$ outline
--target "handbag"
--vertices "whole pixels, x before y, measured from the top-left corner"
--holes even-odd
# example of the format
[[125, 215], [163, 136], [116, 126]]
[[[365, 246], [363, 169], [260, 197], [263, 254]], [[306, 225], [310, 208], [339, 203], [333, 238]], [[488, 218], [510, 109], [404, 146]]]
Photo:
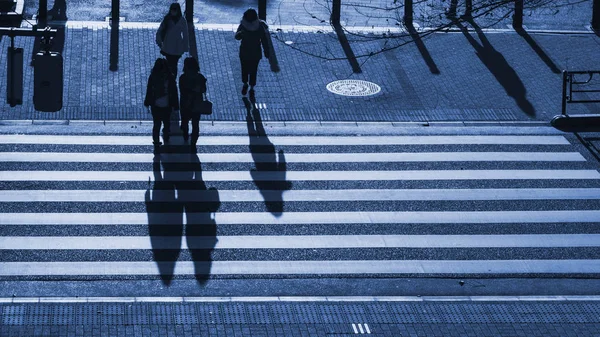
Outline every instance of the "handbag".
[[[212, 115], [212, 102], [206, 99], [204, 99], [204, 100], [195, 106], [198, 110], [198, 113], [202, 115]], [[203, 95], [206, 96], [206, 94]]]

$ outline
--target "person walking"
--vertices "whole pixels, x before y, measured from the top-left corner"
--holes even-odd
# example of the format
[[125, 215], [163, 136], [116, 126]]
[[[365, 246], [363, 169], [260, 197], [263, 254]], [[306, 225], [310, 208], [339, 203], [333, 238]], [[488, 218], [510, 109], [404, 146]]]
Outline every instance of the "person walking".
[[155, 63], [148, 80], [147, 89], [144, 104], [146, 107], [150, 107], [153, 118], [153, 131], [152, 135], [155, 153], [159, 153], [159, 148], [161, 144], [159, 137], [161, 124], [164, 125], [163, 130], [163, 139], [165, 143], [169, 143], [170, 119], [172, 109], [179, 110], [179, 103], [175, 79], [169, 70], [167, 62], [164, 58], [158, 58]]
[[160, 53], [165, 56], [168, 62], [170, 70], [175, 77], [177, 76], [177, 68], [179, 60], [184, 53], [189, 51], [189, 46], [188, 27], [185, 19], [182, 15], [182, 12], [179, 3], [172, 3], [168, 14], [163, 19], [156, 34], [156, 42], [160, 49]]
[[268, 45], [265, 28], [266, 24], [259, 19], [256, 10], [251, 8], [244, 13], [235, 35], [235, 40], [241, 40], [239, 52], [240, 62], [241, 60], [242, 79], [243, 85], [241, 94], [245, 96], [248, 92], [248, 84], [250, 85], [249, 96], [253, 102], [255, 98], [255, 93], [254, 88], [257, 81], [257, 76], [258, 66], [264, 52], [264, 57], [269, 58], [270, 52]]
[[207, 79], [200, 72], [199, 64], [196, 59], [189, 57], [184, 60], [183, 74], [179, 78], [181, 112], [181, 128], [183, 132], [183, 140], [187, 143], [189, 136], [189, 121], [192, 120], [191, 149], [192, 154], [196, 152], [196, 144], [199, 137], [199, 128], [200, 114], [198, 109], [201, 102], [204, 101], [204, 95], [207, 89], [206, 86]]

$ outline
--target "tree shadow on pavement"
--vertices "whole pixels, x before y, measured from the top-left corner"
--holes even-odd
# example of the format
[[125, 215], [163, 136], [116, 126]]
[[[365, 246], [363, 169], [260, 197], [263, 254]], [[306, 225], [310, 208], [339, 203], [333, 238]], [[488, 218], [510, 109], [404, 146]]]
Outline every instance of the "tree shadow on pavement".
[[429, 68], [429, 69], [432, 74], [440, 74], [439, 68], [437, 66], [431, 55], [422, 40], [419, 33], [416, 30], [413, 25], [405, 25], [406, 28], [413, 40], [424, 60]]
[[280, 217], [284, 211], [284, 206], [283, 195], [284, 191], [291, 189], [292, 183], [286, 180], [286, 162], [283, 150], [276, 153], [275, 147], [266, 134], [259, 110], [248, 98], [244, 97], [243, 99], [247, 112], [246, 118], [249, 138], [249, 148], [255, 164], [255, 168], [250, 172], [254, 182], [264, 199], [267, 210], [275, 216]]
[[[161, 154], [155, 156], [153, 163], [153, 170], [155, 179], [153, 188], [147, 190], [145, 199], [148, 218], [148, 226], [154, 261], [156, 262], [163, 284], [169, 286], [174, 277], [176, 262], [180, 256], [184, 231], [184, 213], [186, 221], [185, 229], [186, 241], [194, 266], [194, 274], [199, 283], [203, 284], [209, 279], [212, 261], [211, 256], [217, 241], [216, 221], [213, 214], [220, 207], [219, 192], [213, 188], [207, 189], [206, 185], [202, 178], [201, 162], [196, 154]], [[174, 157], [183, 161], [175, 163], [169, 160]], [[164, 177], [161, 173], [161, 162], [164, 169]]]
[[527, 32], [526, 30], [521, 28], [516, 30], [516, 31], [529, 45], [536, 53], [540, 58], [548, 67], [553, 73], [560, 74], [561, 72], [560, 70], [553, 61], [537, 43]]
[[501, 53], [496, 50], [491, 44], [479, 26], [478, 26], [472, 19], [467, 20], [475, 30], [481, 43], [471, 36], [468, 30], [460, 21], [456, 21], [455, 23], [475, 50], [477, 55], [481, 61], [495, 77], [500, 85], [502, 85], [507, 95], [513, 98], [521, 110], [531, 117], [536, 115], [535, 109], [526, 96], [526, 89], [522, 81], [514, 69], [510, 65]]

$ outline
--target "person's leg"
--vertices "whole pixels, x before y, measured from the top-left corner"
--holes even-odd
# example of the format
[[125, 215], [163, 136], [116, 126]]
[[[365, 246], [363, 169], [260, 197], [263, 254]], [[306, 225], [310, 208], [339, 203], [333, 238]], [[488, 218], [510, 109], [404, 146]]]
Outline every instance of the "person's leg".
[[161, 123], [161, 116], [159, 110], [161, 109], [156, 107], [151, 107], [151, 111], [153, 119], [153, 125], [152, 134], [153, 144], [158, 145], [160, 144], [160, 139], [159, 139]]
[[256, 61], [251, 61], [249, 64], [249, 77], [250, 89], [249, 94], [251, 102], [252, 101], [254, 101], [255, 97], [255, 93], [254, 88], [256, 84], [257, 80], [258, 65], [259, 65], [260, 60], [254, 60]]
[[195, 146], [199, 137], [199, 124], [200, 116], [194, 116], [192, 119], [192, 126], [191, 145], [194, 146]]
[[169, 68], [171, 72], [174, 76], [177, 76], [177, 67], [179, 59], [181, 56], [174, 55], [163, 53], [163, 55], [165, 55]]
[[161, 119], [164, 126], [163, 129], [163, 139], [165, 143], [169, 142], [170, 134], [170, 117], [172, 108], [170, 107], [166, 107], [168, 108], [163, 108], [162, 115]]
[[242, 82], [243, 82], [242, 95], [246, 95], [247, 94], [248, 86], [248, 80], [249, 72], [248, 65], [248, 61], [244, 60], [240, 60], [241, 62]]
[[183, 135], [184, 142], [187, 142], [189, 138], [189, 129], [190, 113], [183, 110], [181, 110], [181, 128]]

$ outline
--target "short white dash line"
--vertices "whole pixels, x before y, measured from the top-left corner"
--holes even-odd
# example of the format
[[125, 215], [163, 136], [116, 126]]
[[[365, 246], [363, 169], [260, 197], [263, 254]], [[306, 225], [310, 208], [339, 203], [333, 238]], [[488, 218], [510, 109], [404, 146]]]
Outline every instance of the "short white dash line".
[[353, 323], [352, 326], [353, 329], [355, 334], [358, 334], [358, 330], [357, 329], [356, 324]]
[[364, 334], [365, 333], [363, 329], [362, 324], [358, 324], [358, 328], [359, 328], [361, 334]]
[[370, 329], [366, 323], [365, 322], [364, 326], [367, 333], [367, 334], [371, 334], [371, 333]]

